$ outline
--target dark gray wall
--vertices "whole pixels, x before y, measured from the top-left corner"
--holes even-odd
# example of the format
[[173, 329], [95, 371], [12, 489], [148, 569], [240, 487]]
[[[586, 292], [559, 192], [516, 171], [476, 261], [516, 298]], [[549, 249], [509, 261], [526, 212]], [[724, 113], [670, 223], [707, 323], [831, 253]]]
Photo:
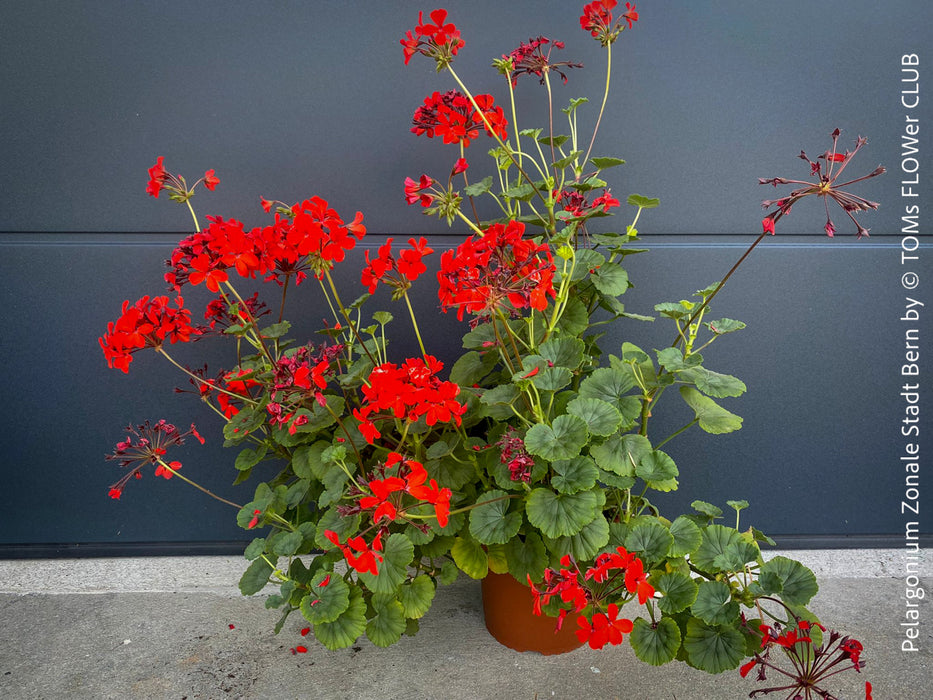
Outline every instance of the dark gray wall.
[[[404, 67], [398, 40], [426, 7], [412, 2], [22, 2], [4, 2], [0, 36], [0, 127], [3, 137], [0, 179], [0, 289], [7, 313], [0, 343], [7, 379], [1, 410], [0, 466], [8, 497], [0, 540], [3, 553], [58, 551], [77, 543], [94, 552], [141, 542], [147, 552], [169, 543], [220, 542], [242, 538], [225, 508], [176, 483], [150, 478], [131, 485], [120, 503], [106, 498], [115, 470], [101, 460], [127, 423], [160, 418], [207, 427], [214, 421], [189, 395], [170, 393], [182, 378], [152, 354], [138, 356], [128, 376], [106, 368], [96, 340], [124, 299], [162, 292], [160, 264], [189, 224], [183, 208], [145, 195], [146, 169], [162, 154], [168, 167], [193, 177], [214, 167], [222, 181], [216, 192], [195, 200], [200, 210], [260, 224], [259, 195], [291, 201], [318, 193], [347, 214], [362, 209], [375, 246], [387, 235], [431, 234], [437, 247], [454, 242], [446, 226], [422, 217], [400, 197], [404, 178], [449, 167], [451, 149], [407, 133], [411, 113], [428, 92], [452, 87], [424, 58]], [[844, 143], [866, 134], [871, 143], [852, 165], [860, 175], [881, 162], [893, 171], [857, 190], [884, 205], [865, 219], [873, 238], [856, 243], [840, 214], [836, 241], [823, 237], [820, 206], [798, 206], [716, 300], [717, 314], [744, 319], [749, 330], [712, 348], [706, 364], [744, 378], [750, 393], [729, 406], [745, 418], [744, 430], [728, 436], [685, 435], [669, 445], [684, 477], [669, 506], [684, 507], [693, 499], [745, 498], [753, 503], [746, 520], [792, 544], [902, 543], [904, 531], [900, 375], [904, 352], [900, 250], [900, 141], [906, 109], [900, 104], [900, 55], [923, 52], [933, 38], [933, 6], [920, 2], [838, 2], [639, 2], [640, 22], [615, 46], [614, 87], [597, 151], [629, 161], [613, 183], [614, 193], [659, 196], [663, 204], [638, 222], [651, 254], [632, 259], [628, 308], [647, 313], [656, 301], [679, 299], [715, 280], [738, 257], [761, 218], [759, 176], [805, 177], [798, 150], [820, 153], [833, 127], [844, 129]], [[594, 101], [581, 119], [594, 119], [602, 77], [602, 53], [577, 24], [580, 3], [478, 0], [445, 4], [468, 42], [454, 65], [474, 89], [505, 95], [488, 61], [538, 33], [566, 41], [565, 57], [588, 65], [556, 89], [558, 103], [585, 94]], [[234, 500], [249, 500], [243, 490], [231, 488], [233, 458], [213, 442], [189, 446], [182, 458], [188, 471]], [[925, 349], [932, 334], [933, 298], [923, 291], [932, 256], [924, 218], [920, 287], [912, 295], [928, 304], [920, 325]], [[615, 328], [614, 334], [652, 348], [670, 341], [668, 327]], [[437, 316], [438, 353], [451, 358], [462, 333], [454, 319]], [[534, 80], [518, 85], [519, 109], [536, 116], [544, 98]], [[349, 294], [357, 291], [358, 254], [340, 274]], [[322, 314], [309, 298], [296, 319], [312, 329]], [[924, 365], [922, 399], [927, 414], [933, 391]], [[420, 298], [424, 315], [436, 313], [432, 291]], [[930, 171], [930, 149], [921, 148], [921, 175]], [[179, 355], [202, 362], [204, 344]], [[214, 365], [225, 361], [219, 348], [206, 350]], [[472, 161], [480, 166], [483, 144], [473, 145]], [[927, 431], [921, 439], [925, 466], [930, 448]], [[933, 530], [925, 509], [921, 529]], [[928, 185], [919, 202], [930, 204]]]

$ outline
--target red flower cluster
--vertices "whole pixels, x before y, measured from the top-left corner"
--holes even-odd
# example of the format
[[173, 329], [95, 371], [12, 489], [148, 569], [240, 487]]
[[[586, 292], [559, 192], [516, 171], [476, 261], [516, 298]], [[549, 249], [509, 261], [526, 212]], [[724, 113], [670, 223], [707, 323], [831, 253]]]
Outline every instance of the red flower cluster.
[[409, 358], [401, 367], [389, 362], [374, 368], [362, 390], [365, 402], [361, 408], [353, 410], [353, 414], [360, 422], [360, 431], [368, 442], [372, 443], [382, 435], [372, 421], [381, 413], [411, 421], [424, 417], [427, 425], [432, 426], [439, 422], [443, 423], [453, 421], [459, 426], [468, 406], [455, 400], [460, 390], [458, 385], [449, 381], [441, 381], [437, 376], [444, 365], [434, 357], [429, 355], [424, 358]]
[[379, 247], [377, 256], [374, 260], [370, 260], [370, 250], [365, 251], [365, 258], [367, 265], [362, 272], [361, 281], [363, 285], [368, 286], [370, 294], [374, 293], [380, 281], [396, 290], [397, 295], [404, 293], [418, 277], [426, 271], [426, 267], [422, 260], [426, 256], [433, 253], [433, 249], [427, 246], [427, 240], [423, 236], [417, 241], [413, 238], [409, 239], [409, 244], [413, 247], [402, 251], [397, 260], [392, 253], [392, 238], [388, 238], [385, 244]]
[[434, 505], [436, 518], [440, 527], [447, 527], [452, 493], [449, 488], [439, 488], [435, 479], [427, 480], [427, 472], [421, 462], [404, 459], [399, 453], [390, 452], [385, 463], [384, 470], [397, 466], [397, 475], [368, 481], [372, 495], [361, 497], [359, 504], [361, 508], [366, 510], [373, 509], [372, 521], [376, 525], [383, 517], [391, 521], [396, 519], [402, 493], [406, 493], [421, 501]]
[[501, 449], [500, 462], [508, 465], [511, 481], [518, 481], [529, 482], [531, 478], [531, 471], [534, 465], [533, 459], [525, 448], [524, 440], [516, 434], [513, 428], [509, 427], [507, 432], [496, 444]]
[[501, 139], [507, 138], [508, 122], [501, 107], [495, 105], [493, 96], [488, 94], [477, 95], [474, 99], [479, 110], [475, 109], [470, 99], [459, 92], [451, 90], [445, 93], [433, 92], [414, 113], [412, 132], [418, 135], [425, 134], [430, 138], [440, 136], [446, 144], [459, 144], [467, 148], [472, 141], [478, 137], [480, 128], [484, 129], [488, 136], [495, 134]]
[[105, 456], [105, 460], [118, 461], [121, 467], [132, 469], [117, 482], [109, 487], [110, 498], [119, 499], [128, 481], [133, 478], [140, 479], [142, 468], [148, 465], [156, 465], [155, 475], [170, 479], [174, 472], [182, 467], [181, 462], [175, 461], [166, 464], [163, 458], [169, 448], [183, 444], [186, 437], [193, 435], [203, 445], [205, 441], [192, 424], [188, 431], [182, 433], [173, 425], [162, 419], [153, 425], [148, 421], [135, 427], [129, 425], [126, 429], [130, 433], [125, 440], [117, 444], [113, 452]]
[[378, 533], [371, 544], [367, 545], [362, 536], [348, 537], [346, 544], [341, 544], [338, 535], [333, 531], [327, 530], [323, 533], [327, 539], [341, 549], [348, 564], [357, 571], [361, 573], [368, 572], [374, 575], [378, 575], [378, 564], [383, 562], [383, 557], [377, 553], [384, 548], [381, 540], [382, 532]]
[[[570, 612], [579, 613], [591, 605], [595, 611], [589, 620], [585, 614], [577, 616], [577, 623], [580, 628], [576, 633], [581, 642], [586, 642], [595, 650], [608, 644], [617, 645], [623, 641], [623, 634], [631, 632], [633, 626], [630, 620], [617, 618], [619, 607], [614, 602], [608, 605], [605, 613], [599, 610], [605, 590], [617, 595], [622, 586], [611, 585], [619, 576], [623, 576], [624, 586], [628, 593], [637, 596], [641, 604], [654, 595], [654, 588], [648, 583], [642, 560], [622, 547], [618, 547], [615, 552], [608, 552], [597, 556], [593, 566], [583, 573], [569, 554], [561, 557], [561, 570], [546, 569], [544, 573], [544, 588], [540, 591], [528, 577], [534, 599], [534, 614], [542, 615], [542, 605], [547, 604], [553, 596], [559, 596], [562, 602], [570, 605]], [[557, 629], [561, 628], [568, 611], [564, 608], [558, 616]], [[590, 587], [590, 581], [599, 586]]]
[[200, 182], [204, 184], [207, 189], [214, 190], [219, 181], [213, 169], [206, 171], [204, 176], [189, 190], [183, 178], [165, 170], [163, 162], [165, 157], [159, 156], [155, 165], [148, 169], [149, 179], [146, 192], [157, 199], [162, 189], [166, 190], [171, 198], [177, 201], [183, 202], [189, 199], [193, 194], [194, 187]]
[[482, 237], [472, 236], [454, 250], [449, 250], [442, 254], [440, 270], [438, 274], [440, 302], [443, 310], [455, 308], [461, 321], [465, 312], [490, 314], [508, 302], [515, 309], [527, 307], [542, 311], [547, 307], [547, 296], [555, 297], [553, 279], [555, 268], [549, 245], [522, 238], [525, 226], [521, 222], [511, 221], [506, 224], [493, 224]]
[[612, 10], [617, 4], [617, 0], [596, 0], [584, 6], [583, 14], [580, 18], [581, 27], [586, 31], [590, 32], [593, 37], [599, 39], [604, 46], [613, 43], [623, 29], [622, 20], [626, 21], [629, 29], [639, 17], [634, 4], [626, 3], [626, 10], [614, 25], [613, 20]]
[[177, 291], [186, 283], [196, 285], [204, 282], [211, 291], [218, 292], [222, 283], [228, 281], [228, 270], [232, 268], [243, 278], [254, 278], [258, 273], [277, 280], [283, 273], [295, 275], [298, 283], [304, 276], [303, 270], [309, 267], [320, 275], [335, 262], [340, 262], [365, 234], [361, 213], [357, 212], [354, 221], [348, 224], [319, 196], [294, 205], [290, 217], [277, 216], [275, 225], [245, 230], [241, 222], [209, 216], [210, 225], [205, 231], [196, 233], [180, 242], [167, 264], [172, 269], [165, 276], [165, 281]]
[[167, 338], [170, 343], [188, 342], [192, 335], [197, 335], [201, 332], [190, 324], [191, 312], [183, 307], [183, 300], [180, 296], [176, 300], [177, 309], [172, 307], [167, 296], [153, 297], [145, 296], [131, 306], [128, 300], [124, 302], [121, 317], [115, 322], [109, 322], [107, 332], [98, 339], [110, 368], [119, 368], [126, 374], [134, 352], [145, 347], [160, 348]]
[[413, 34], [411, 30], [407, 31], [406, 36], [401, 41], [406, 66], [412, 56], [419, 53], [434, 59], [437, 63], [439, 68], [445, 67], [466, 43], [461, 39], [459, 31], [453, 23], [446, 23], [447, 11], [443, 9], [436, 9], [429, 14], [433, 24], [426, 24], [423, 19], [423, 12], [419, 12], [418, 24], [415, 29]]

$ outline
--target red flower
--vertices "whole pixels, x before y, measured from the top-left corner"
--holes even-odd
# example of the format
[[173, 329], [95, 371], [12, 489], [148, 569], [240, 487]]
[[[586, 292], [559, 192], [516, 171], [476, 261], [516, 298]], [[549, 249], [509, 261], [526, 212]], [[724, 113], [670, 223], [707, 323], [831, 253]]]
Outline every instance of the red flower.
[[617, 645], [623, 642], [623, 635], [631, 632], [633, 628], [632, 621], [624, 618], [616, 619], [620, 608], [615, 604], [609, 604], [606, 613], [595, 613], [591, 622], [581, 615], [578, 620], [579, 629], [576, 634], [580, 642], [587, 642], [592, 649], [601, 649], [607, 644]]
[[214, 169], [211, 169], [207, 171], [206, 170], [203, 180], [205, 187], [209, 190], [213, 191], [219, 182], [219, 178], [216, 177]]
[[423, 417], [428, 426], [453, 421], [459, 426], [467, 407], [456, 400], [460, 387], [452, 382], [440, 380], [436, 375], [444, 365], [431, 355], [424, 358], [409, 358], [401, 367], [391, 363], [385, 363], [373, 369], [366, 384], [362, 387], [364, 403], [360, 409], [354, 409], [353, 414], [360, 422], [360, 429], [370, 444], [381, 435], [372, 422], [381, 412], [384, 416], [415, 421]]
[[392, 238], [388, 238], [385, 244], [379, 247], [377, 257], [371, 260], [368, 249], [364, 254], [367, 265], [362, 271], [361, 282], [368, 287], [371, 294], [375, 292], [380, 281], [393, 288], [398, 296], [405, 292], [418, 277], [426, 271], [426, 267], [422, 260], [426, 256], [433, 253], [433, 249], [427, 246], [427, 240], [422, 236], [417, 242], [414, 238], [408, 239], [412, 249], [403, 250], [397, 260], [392, 253]]
[[439, 69], [447, 65], [465, 43], [460, 37], [459, 32], [454, 24], [446, 22], [447, 11], [442, 9], [436, 9], [429, 14], [433, 24], [424, 23], [423, 12], [419, 12], [418, 24], [413, 33], [410, 29], [401, 41], [406, 66], [411, 57], [418, 53], [435, 59]]
[[758, 658], [754, 658], [740, 667], [740, 674], [742, 678], [746, 678], [748, 674], [758, 663]]
[[433, 203], [434, 196], [424, 191], [429, 188], [434, 184], [434, 180], [423, 173], [418, 182], [406, 177], [405, 182], [405, 196], [406, 202], [410, 205], [420, 201], [422, 207], [428, 207]]
[[547, 295], [554, 296], [553, 279], [555, 268], [547, 243], [538, 244], [523, 238], [524, 223], [510, 221], [507, 225], [495, 224], [481, 237], [471, 236], [454, 251], [448, 250], [441, 256], [441, 269], [438, 275], [439, 293], [442, 309], [456, 308], [459, 320], [463, 318], [464, 312], [489, 314], [508, 305], [515, 309], [527, 307], [542, 311], [547, 307]]
[[346, 544], [340, 544], [339, 537], [335, 532], [328, 530], [324, 534], [327, 539], [341, 549], [348, 564], [357, 571], [361, 573], [368, 572], [374, 575], [378, 575], [378, 564], [384, 560], [378, 552], [382, 551], [381, 531], [369, 546], [360, 536], [348, 538]]
[[167, 174], [163, 165], [164, 157], [161, 156], [157, 158], [157, 163], [148, 170], [149, 176], [149, 182], [146, 189], [147, 193], [154, 197], [158, 198], [161, 189], [167, 177]]
[[644, 566], [642, 560], [634, 556], [632, 560], [627, 566], [625, 576], [625, 581], [626, 589], [631, 593], [637, 593], [640, 604], [644, 605], [647, 599], [653, 597], [655, 590], [647, 581], [648, 577], [644, 570]]
[[478, 95], [474, 98], [479, 112], [467, 97], [457, 91], [449, 91], [445, 93], [433, 92], [414, 113], [412, 132], [418, 135], [425, 134], [430, 138], [440, 136], [447, 144], [459, 144], [466, 147], [477, 137], [481, 126], [490, 137], [494, 133], [504, 140], [507, 136], [508, 122], [501, 107], [496, 106], [491, 95]]
[[190, 324], [190, 311], [183, 307], [183, 300], [180, 296], [176, 300], [177, 309], [171, 307], [167, 296], [153, 297], [146, 296], [140, 299], [131, 307], [128, 300], [124, 302], [121, 317], [115, 322], [108, 324], [108, 331], [98, 340], [110, 367], [118, 368], [127, 374], [129, 365], [132, 360], [131, 354], [145, 347], [160, 348], [167, 338], [171, 344], [178, 342], [188, 342], [192, 335], [197, 335], [201, 332]]

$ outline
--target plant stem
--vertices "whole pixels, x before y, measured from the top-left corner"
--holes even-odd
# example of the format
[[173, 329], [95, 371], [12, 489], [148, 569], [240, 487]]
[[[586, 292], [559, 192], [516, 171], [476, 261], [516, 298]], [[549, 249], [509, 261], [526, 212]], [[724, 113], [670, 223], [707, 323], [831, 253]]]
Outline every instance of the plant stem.
[[217, 495], [181, 474], [161, 459], [156, 460], [159, 465], [174, 476], [196, 488], [212, 498], [226, 504], [241, 510], [244, 507], [231, 501], [225, 499]]
[[611, 55], [611, 42], [607, 46], [607, 63], [605, 87], [603, 98], [599, 113], [593, 131], [590, 143], [582, 162], [585, 164], [591, 153], [595, 140], [607, 102], [609, 92], [612, 60]]

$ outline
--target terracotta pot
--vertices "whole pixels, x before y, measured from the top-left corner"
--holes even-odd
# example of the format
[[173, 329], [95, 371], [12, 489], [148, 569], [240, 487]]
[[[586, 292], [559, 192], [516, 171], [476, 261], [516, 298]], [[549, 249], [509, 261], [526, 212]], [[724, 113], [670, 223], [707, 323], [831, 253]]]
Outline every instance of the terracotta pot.
[[566, 653], [582, 646], [575, 633], [576, 628], [570, 616], [562, 629], [555, 634], [556, 618], [545, 616], [536, 616], [533, 612], [533, 596], [529, 587], [519, 582], [509, 574], [490, 573], [481, 581], [483, 605], [486, 626], [491, 635], [500, 643], [517, 651], [532, 651], [547, 655]]

